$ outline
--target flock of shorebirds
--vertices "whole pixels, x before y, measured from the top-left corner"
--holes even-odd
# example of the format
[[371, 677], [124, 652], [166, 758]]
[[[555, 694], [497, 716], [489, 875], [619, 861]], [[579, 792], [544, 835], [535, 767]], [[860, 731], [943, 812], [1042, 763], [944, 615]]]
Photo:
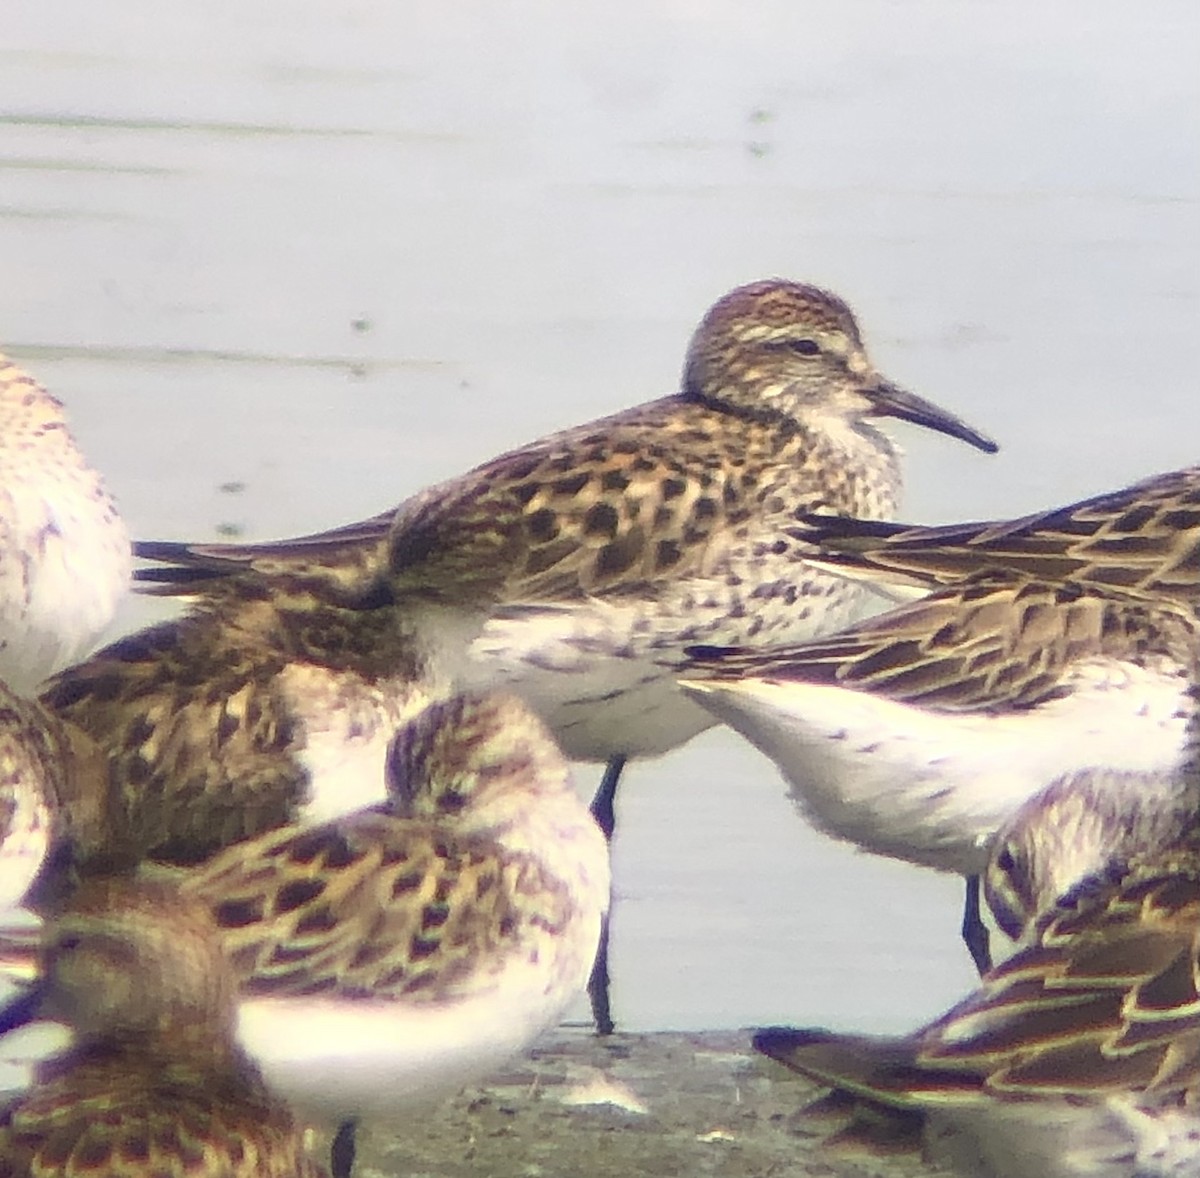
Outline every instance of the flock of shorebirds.
[[[38, 1018], [66, 1023], [74, 1036], [0, 1116], [0, 1175], [323, 1175], [304, 1143], [305, 1125], [335, 1127], [328, 1170], [342, 1178], [353, 1170], [355, 1124], [456, 1091], [530, 1045], [589, 983], [598, 1029], [610, 1030], [604, 951], [614, 794], [626, 759], [661, 755], [722, 720], [776, 761], [801, 812], [823, 831], [871, 851], [966, 877], [965, 939], [982, 975], [976, 992], [918, 1033], [892, 1040], [777, 1027], [757, 1033], [756, 1049], [831, 1088], [815, 1109], [839, 1149], [922, 1151], [930, 1163], [971, 1178], [1160, 1178], [1200, 1173], [1200, 620], [1200, 466], [1020, 520], [923, 528], [892, 523], [902, 482], [898, 450], [874, 422], [894, 416], [993, 452], [990, 438], [877, 373], [846, 303], [815, 287], [774, 279], [735, 289], [710, 308], [690, 341], [679, 393], [534, 441], [362, 523], [292, 540], [257, 544], [135, 542], [69, 433], [60, 403], [11, 363], [0, 367], [0, 720], [0, 901], [43, 918], [38, 944], [15, 927], [0, 931], [0, 965], [27, 980], [0, 1014], [0, 1034]], [[187, 613], [89, 653], [133, 578], [142, 591], [189, 599]], [[590, 813], [571, 786], [566, 758], [607, 764]], [[881, 594], [893, 608], [856, 622]]]

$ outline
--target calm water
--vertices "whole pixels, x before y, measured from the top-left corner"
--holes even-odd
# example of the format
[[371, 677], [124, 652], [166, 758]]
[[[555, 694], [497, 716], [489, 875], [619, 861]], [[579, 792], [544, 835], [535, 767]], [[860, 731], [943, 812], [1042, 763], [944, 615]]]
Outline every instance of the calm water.
[[[284, 536], [366, 516], [511, 444], [673, 389], [689, 330], [709, 303], [733, 284], [774, 273], [825, 283], [855, 304], [879, 367], [995, 434], [1005, 449], [992, 460], [943, 438], [909, 433], [909, 515], [931, 520], [1022, 512], [1194, 461], [1200, 428], [1199, 11], [1191, 0], [1130, 6], [1097, 0], [764, 2], [402, 3], [397, 0], [85, 4], [22, 5], [5, 17], [0, 95], [0, 340], [70, 404], [78, 433], [141, 537]], [[616, 852], [615, 1004], [626, 1027], [732, 1026], [779, 1019], [896, 1030], [943, 1009], [971, 980], [956, 934], [958, 884], [833, 846], [793, 816], [771, 765], [728, 735], [713, 732], [678, 754], [629, 773]]]

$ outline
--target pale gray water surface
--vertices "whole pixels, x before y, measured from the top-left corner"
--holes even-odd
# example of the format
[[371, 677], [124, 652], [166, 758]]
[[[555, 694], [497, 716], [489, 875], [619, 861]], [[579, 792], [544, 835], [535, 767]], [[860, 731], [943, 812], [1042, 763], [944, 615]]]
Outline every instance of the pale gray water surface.
[[[822, 282], [857, 308], [877, 363], [894, 378], [950, 406], [1004, 443], [996, 459], [909, 429], [910, 515], [931, 520], [1011, 514], [1074, 498], [1198, 458], [1200, 12], [1191, 0], [1152, 3], [750, 0], [405, 3], [394, 0], [94, 4], [52, 1], [5, 12], [0, 84], [0, 340], [69, 403], [78, 432], [141, 537], [280, 536], [357, 519], [515, 443], [673, 389], [689, 330], [710, 301], [736, 283], [775, 273]], [[853, 853], [814, 834], [791, 812], [771, 766], [728, 734], [711, 733], [682, 752], [629, 773], [616, 852], [615, 1003], [628, 1028], [730, 1026], [784, 1020], [900, 1030], [951, 1003], [972, 976], [956, 937], [958, 883]]]

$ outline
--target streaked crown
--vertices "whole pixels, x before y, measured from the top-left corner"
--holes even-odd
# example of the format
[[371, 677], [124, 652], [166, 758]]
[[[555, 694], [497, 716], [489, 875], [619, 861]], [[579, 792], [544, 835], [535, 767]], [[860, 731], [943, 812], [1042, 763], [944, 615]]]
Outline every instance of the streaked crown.
[[431, 705], [398, 730], [389, 747], [387, 763], [388, 789], [393, 811], [401, 816], [433, 818], [474, 813], [510, 793], [532, 795], [570, 788], [566, 762], [542, 722], [516, 697], [503, 694], [464, 694]]
[[1060, 778], [1027, 802], [996, 838], [984, 877], [986, 901], [998, 925], [1013, 939], [1021, 937], [1036, 918], [1074, 890], [1128, 869], [1131, 864], [1168, 855], [1188, 855], [1200, 866], [1200, 782], [1193, 767], [1169, 775], [1094, 768]]
[[763, 407], [764, 400], [778, 400], [785, 389], [800, 397], [830, 396], [837, 386], [853, 387], [871, 370], [853, 313], [843, 300], [821, 288], [782, 279], [770, 279], [738, 287], [723, 297], [708, 311], [693, 336], [685, 359], [684, 394], [754, 409]]
[[884, 379], [869, 362], [853, 313], [844, 301], [821, 288], [773, 278], [735, 289], [712, 306], [693, 336], [686, 359], [682, 396], [748, 416], [795, 421], [822, 430], [839, 421], [856, 426], [863, 418], [893, 416], [953, 436], [989, 453], [998, 449], [994, 441], [944, 409]]

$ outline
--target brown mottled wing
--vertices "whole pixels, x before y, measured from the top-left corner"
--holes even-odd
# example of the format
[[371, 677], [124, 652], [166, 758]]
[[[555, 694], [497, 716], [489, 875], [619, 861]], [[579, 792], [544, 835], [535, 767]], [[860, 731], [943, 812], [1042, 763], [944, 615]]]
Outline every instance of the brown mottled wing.
[[485, 586], [499, 601], [538, 603], [591, 596], [652, 593], [657, 582], [710, 569], [722, 552], [717, 536], [734, 532], [759, 510], [756, 500], [767, 494], [742, 467], [744, 454], [731, 464], [711, 410], [672, 398], [559, 434], [499, 458], [455, 482], [416, 497], [397, 512], [392, 542], [392, 573], [399, 587], [436, 592], [466, 579]]
[[1193, 869], [1167, 867], [1132, 873], [1121, 884], [1063, 904], [1042, 921], [1041, 940], [987, 975], [977, 992], [915, 1036], [903, 1039], [877, 1039], [781, 1028], [759, 1032], [755, 1047], [791, 1068], [852, 1095], [901, 1109], [928, 1109], [976, 1099], [984, 1092], [1013, 1096], [1085, 1096], [1132, 1090], [1185, 1091], [1200, 1083], [1200, 995], [1198, 991], [1197, 941], [1200, 934], [1200, 880]]
[[1045, 580], [1066, 580], [1193, 601], [1200, 590], [1200, 466], [1154, 477], [1129, 488], [1015, 520], [928, 527], [846, 520], [831, 516], [807, 516], [792, 534], [823, 549], [822, 565], [852, 575], [926, 586], [953, 582], [984, 567], [1001, 567]]
[[1200, 878], [1192, 854], [1134, 867], [1116, 885], [1095, 884], [1062, 901], [1039, 922], [1039, 941], [990, 973], [977, 993], [927, 1029], [921, 1037], [921, 1062], [979, 1074], [991, 1091], [1015, 1094], [1064, 1093], [1086, 1095], [1121, 1089], [1187, 1089], [1200, 1082]]
[[137, 569], [134, 575], [136, 587], [145, 594], [182, 597], [196, 592], [211, 594], [222, 592], [227, 582], [249, 574], [267, 579], [282, 577], [323, 597], [347, 604], [371, 595], [385, 562], [385, 545], [395, 513], [394, 509], [374, 517], [333, 530], [287, 540], [242, 544], [215, 543], [205, 544], [159, 541], [136, 541], [133, 547], [135, 556], [157, 564]]
[[791, 647], [763, 651], [695, 647], [689, 675], [719, 679], [760, 678], [847, 687], [938, 710], [959, 712], [1033, 705], [1055, 692], [1065, 670], [1076, 660], [1093, 655], [1146, 659], [1159, 655], [1195, 661], [1200, 627], [1191, 611], [1165, 602], [1158, 604], [1073, 584], [1029, 581], [1004, 573], [986, 572], [854, 626], [831, 637]]
[[184, 887], [210, 904], [246, 993], [276, 995], [301, 994], [386, 995], [424, 1002], [445, 1001], [488, 986], [492, 974], [532, 940], [562, 928], [570, 916], [570, 899], [530, 858], [503, 854], [488, 840], [447, 837], [430, 825], [375, 811], [365, 811], [315, 827], [288, 827], [228, 851], [189, 876]]
[[466, 577], [483, 578], [499, 601], [535, 603], [606, 594], [643, 593], [659, 579], [701, 569], [714, 561], [713, 535], [750, 517], [749, 499], [738, 491], [738, 471], [727, 469], [722, 454], [705, 428], [709, 411], [695, 406], [694, 443], [687, 462], [682, 459], [688, 414], [674, 398], [560, 434], [501, 457], [459, 480], [420, 496], [397, 512], [392, 547], [392, 573], [401, 587], [437, 591]]
[[223, 583], [246, 573], [289, 580], [345, 602], [374, 592], [385, 540], [394, 590], [439, 597], [538, 603], [608, 593], [642, 593], [656, 581], [705, 568], [714, 560], [712, 537], [752, 517], [752, 500], [768, 492], [743, 470], [740, 454], [731, 467], [714, 411], [672, 397], [551, 436], [501, 456], [456, 479], [425, 490], [390, 512], [358, 524], [290, 541], [241, 545], [138, 542], [135, 554], [168, 567], [139, 570], [135, 577], [145, 591], [169, 594], [223, 593]]
[[78, 1066], [32, 1089], [0, 1115], [0, 1177], [30, 1178], [34, 1175], [69, 1175], [73, 1178], [249, 1178], [327, 1178], [326, 1170], [306, 1155], [301, 1131], [285, 1108], [268, 1097], [259, 1085], [189, 1073], [181, 1068], [161, 1065], [152, 1076], [103, 1064]]
[[270, 651], [254, 651], [220, 641], [218, 620], [202, 615], [148, 629], [119, 641], [51, 680], [39, 699], [48, 710], [81, 729], [111, 758], [112, 793], [105, 810], [106, 830], [77, 832], [86, 856], [91, 850], [184, 863], [198, 862], [224, 846], [285, 822], [305, 799], [307, 776], [289, 752], [297, 739], [273, 686], [283, 657]]

